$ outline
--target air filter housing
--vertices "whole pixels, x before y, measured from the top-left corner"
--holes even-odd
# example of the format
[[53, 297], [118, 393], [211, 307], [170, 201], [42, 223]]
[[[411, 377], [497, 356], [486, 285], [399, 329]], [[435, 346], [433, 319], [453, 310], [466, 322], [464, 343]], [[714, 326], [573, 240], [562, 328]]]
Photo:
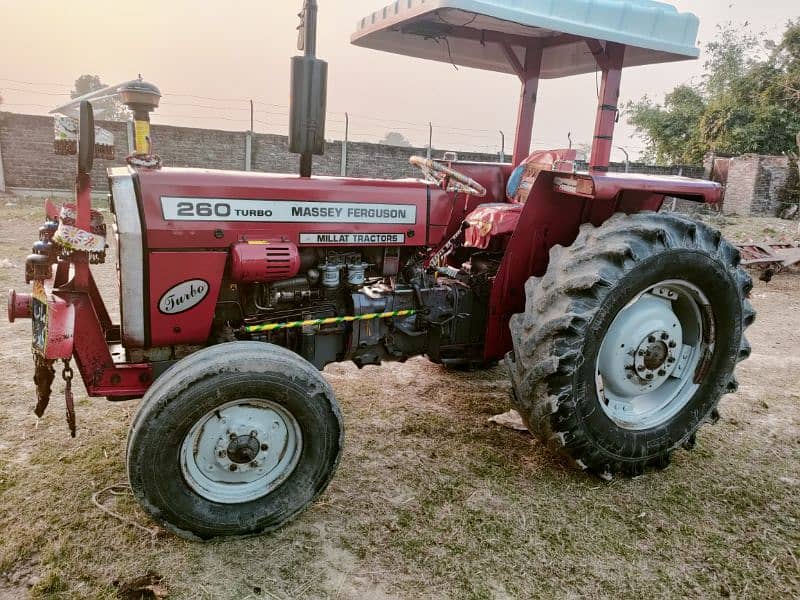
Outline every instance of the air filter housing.
[[296, 245], [290, 242], [246, 242], [235, 244], [231, 249], [231, 278], [238, 283], [262, 283], [278, 281], [291, 278], [298, 274], [301, 263], [298, 249]]

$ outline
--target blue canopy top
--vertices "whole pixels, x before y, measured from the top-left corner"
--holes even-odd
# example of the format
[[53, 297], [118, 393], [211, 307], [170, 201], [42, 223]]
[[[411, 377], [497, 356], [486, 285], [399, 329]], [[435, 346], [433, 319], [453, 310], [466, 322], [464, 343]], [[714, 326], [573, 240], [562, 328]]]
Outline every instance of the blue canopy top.
[[692, 13], [680, 13], [671, 4], [649, 0], [398, 0], [361, 20], [352, 39], [354, 45], [482, 69], [510, 73], [514, 72], [506, 53], [509, 48], [524, 62], [524, 47], [537, 43], [544, 46], [541, 77], [554, 78], [596, 71], [597, 65], [584, 40], [610, 41], [627, 45], [624, 67], [692, 59], [700, 55], [696, 43], [699, 21]]

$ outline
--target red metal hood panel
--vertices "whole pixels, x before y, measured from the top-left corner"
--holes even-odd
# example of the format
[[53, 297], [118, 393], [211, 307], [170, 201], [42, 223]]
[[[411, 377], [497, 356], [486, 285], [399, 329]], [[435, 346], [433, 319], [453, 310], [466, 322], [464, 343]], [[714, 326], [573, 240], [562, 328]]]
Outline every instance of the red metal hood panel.
[[259, 173], [165, 168], [158, 170], [138, 170], [137, 176], [148, 247], [153, 249], [226, 248], [237, 241], [282, 238], [300, 245], [426, 245], [428, 225], [446, 225], [453, 207], [450, 195], [416, 180], [386, 180], [316, 177], [304, 179], [297, 176]]
[[[712, 204], [717, 204], [721, 198], [722, 189], [719, 184], [711, 181], [675, 176], [608, 172], [610, 173], [595, 173], [591, 175], [594, 181], [596, 197], [600, 199], [614, 198], [621, 192], [630, 190], [642, 193], [647, 192], [682, 198], [690, 200]], [[585, 173], [578, 173], [585, 176]]]

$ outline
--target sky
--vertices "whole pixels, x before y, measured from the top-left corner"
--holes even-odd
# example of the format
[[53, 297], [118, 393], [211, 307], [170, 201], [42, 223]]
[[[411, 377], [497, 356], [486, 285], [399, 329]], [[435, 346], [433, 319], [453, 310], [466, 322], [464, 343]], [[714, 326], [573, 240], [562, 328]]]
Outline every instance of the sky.
[[[84, 73], [97, 74], [106, 84], [119, 83], [139, 76], [159, 86], [164, 96], [152, 122], [175, 125], [240, 130], [249, 129], [249, 99], [255, 102], [255, 131], [286, 134], [288, 128], [289, 60], [296, 52], [298, 14], [303, 0], [231, 0], [227, 2], [196, 0], [141, 0], [134, 2], [86, 0], [0, 0], [0, 93], [4, 98], [3, 110], [43, 115], [66, 100], [75, 78]], [[379, 141], [390, 129], [404, 134], [415, 146], [427, 144], [428, 122], [433, 123], [433, 146], [442, 149], [499, 152], [503, 130], [507, 153], [512, 148], [519, 91], [519, 81], [512, 76], [432, 62], [350, 46], [349, 40], [358, 19], [386, 5], [389, 0], [320, 0], [318, 56], [329, 62], [327, 138], [343, 138], [345, 111], [350, 114], [350, 140]], [[569, 131], [577, 144], [591, 142], [596, 103], [595, 74], [541, 82], [534, 133], [534, 148], [565, 147]], [[751, 30], [777, 40], [788, 19], [800, 17], [800, 0], [672, 0], [679, 11], [690, 11], [700, 16], [700, 43], [711, 41], [720, 22], [748, 23]], [[659, 100], [676, 85], [698, 78], [702, 69], [702, 55], [699, 61], [627, 69], [622, 77], [622, 101], [648, 96]], [[644, 146], [622, 118], [614, 144], [625, 147], [635, 158]]]

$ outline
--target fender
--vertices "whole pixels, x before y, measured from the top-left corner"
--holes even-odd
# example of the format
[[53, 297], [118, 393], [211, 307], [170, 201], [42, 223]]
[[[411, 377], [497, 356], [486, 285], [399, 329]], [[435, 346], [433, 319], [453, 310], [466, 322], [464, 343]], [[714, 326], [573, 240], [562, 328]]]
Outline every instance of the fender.
[[508, 323], [512, 315], [525, 311], [525, 284], [530, 277], [544, 275], [549, 262], [549, 250], [556, 245], [570, 246], [577, 237], [580, 225], [588, 222], [598, 227], [616, 212], [632, 213], [659, 210], [666, 195], [703, 203], [716, 204], [721, 200], [721, 186], [714, 182], [693, 180], [680, 177], [643, 175], [623, 173], [576, 173], [553, 171], [541, 171], [537, 175], [492, 287], [484, 353], [485, 360], [499, 359], [513, 347]]

